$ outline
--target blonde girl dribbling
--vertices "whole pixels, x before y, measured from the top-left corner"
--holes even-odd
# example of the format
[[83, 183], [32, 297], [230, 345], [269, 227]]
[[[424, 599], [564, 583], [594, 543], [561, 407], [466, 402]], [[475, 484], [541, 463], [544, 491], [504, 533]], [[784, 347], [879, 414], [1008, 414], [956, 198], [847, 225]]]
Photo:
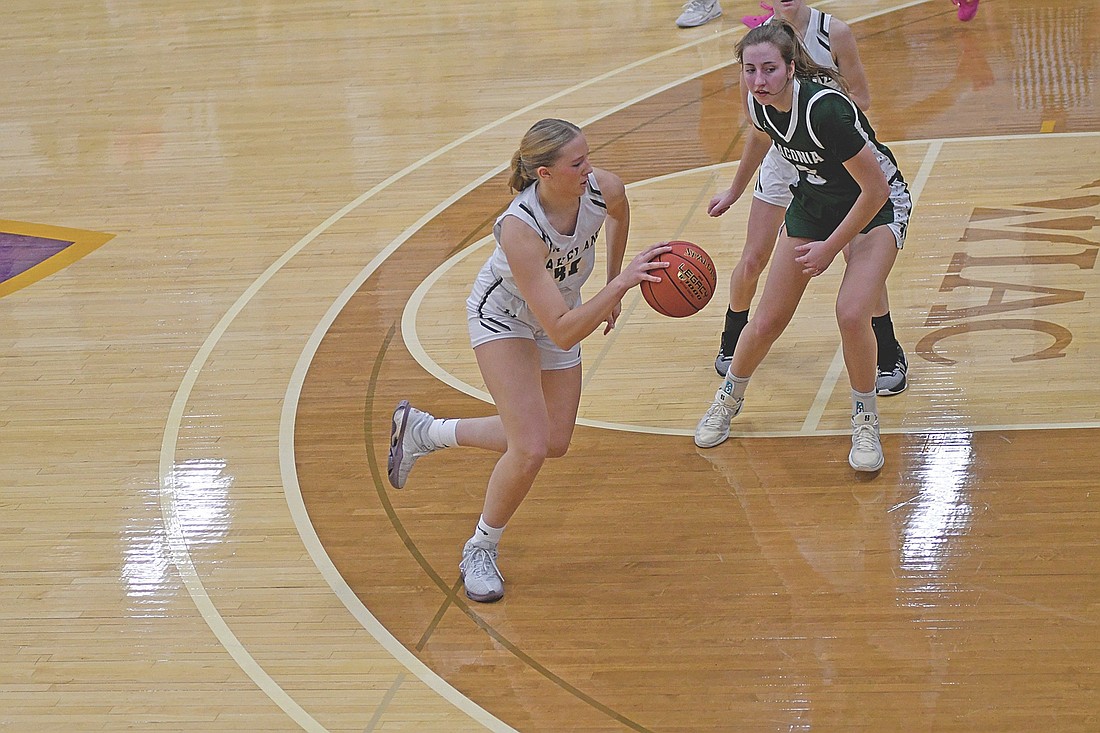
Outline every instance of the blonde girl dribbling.
[[[496, 405], [497, 416], [441, 420], [400, 400], [393, 414], [388, 465], [389, 480], [395, 488], [403, 488], [415, 461], [429, 453], [455, 445], [476, 447], [500, 453], [487, 485], [481, 516], [464, 549], [459, 567], [468, 598], [480, 602], [497, 601], [504, 595], [503, 577], [497, 566], [498, 544], [505, 527], [527, 494], [545, 460], [565, 455], [572, 436], [581, 394], [581, 340], [605, 323], [605, 336], [615, 325], [623, 295], [644, 280], [658, 281], [656, 271], [668, 264], [649, 260], [671, 248], [661, 243], [648, 247], [623, 267], [629, 226], [629, 207], [623, 183], [614, 173], [592, 167], [585, 135], [577, 126], [559, 119], [544, 119], [526, 132], [512, 160], [510, 186], [517, 194], [492, 229], [497, 245], [479, 273], [467, 302], [468, 330], [479, 368]], [[588, 301], [582, 302], [580, 288], [594, 270], [597, 238], [602, 228], [607, 250], [606, 285]]]

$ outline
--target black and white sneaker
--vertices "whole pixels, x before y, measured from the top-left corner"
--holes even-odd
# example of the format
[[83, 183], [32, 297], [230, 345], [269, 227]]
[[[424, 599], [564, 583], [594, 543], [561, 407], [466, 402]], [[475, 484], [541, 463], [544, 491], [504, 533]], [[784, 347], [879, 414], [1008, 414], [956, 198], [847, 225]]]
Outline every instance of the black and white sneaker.
[[907, 388], [907, 358], [899, 346], [896, 362], [891, 370], [885, 371], [879, 366], [876, 381], [876, 391], [879, 396], [890, 396], [899, 394]]
[[732, 359], [732, 355], [728, 356], [720, 349], [714, 363], [715, 370], [720, 378], [725, 378], [729, 369]]

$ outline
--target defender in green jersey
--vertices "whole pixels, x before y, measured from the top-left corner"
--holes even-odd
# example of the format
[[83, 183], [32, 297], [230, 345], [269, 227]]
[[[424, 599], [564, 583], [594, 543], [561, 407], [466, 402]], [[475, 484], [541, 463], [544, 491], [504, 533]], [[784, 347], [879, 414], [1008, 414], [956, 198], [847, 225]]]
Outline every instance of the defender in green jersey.
[[[718, 353], [714, 363], [718, 377], [726, 377], [739, 334], [747, 322], [763, 271], [771, 257], [792, 198], [790, 187], [798, 182], [798, 170], [783, 158], [774, 145], [763, 160], [753, 189], [746, 229], [740, 256], [729, 277], [729, 304], [724, 321]], [[807, 5], [805, 0], [785, 0], [776, 7], [775, 18], [786, 20], [798, 31], [800, 40], [810, 58], [817, 64], [837, 71], [846, 82], [845, 93], [865, 112], [870, 109], [871, 95], [854, 36], [849, 26], [838, 18]], [[894, 331], [888, 294], [885, 287], [871, 322], [877, 341], [877, 395], [884, 396], [899, 394], [907, 388], [908, 361]], [[708, 214], [713, 217], [722, 216], [748, 189], [750, 179], [744, 178], [739, 185], [736, 175], [734, 184], [714, 197], [708, 207]], [[787, 371], [790, 379], [797, 379], [799, 369]]]
[[792, 189], [794, 197], [786, 215], [785, 224], [789, 236], [824, 240], [834, 232], [862, 193], [862, 188], [844, 164], [865, 149], [869, 149], [890, 187], [890, 197], [876, 215], [859, 232], [865, 234], [877, 226], [897, 224], [900, 228], [899, 242], [904, 240], [904, 225], [908, 218], [909, 198], [905, 183], [890, 150], [878, 142], [863, 112], [843, 92], [814, 81], [801, 81], [796, 77], [790, 80], [791, 109], [783, 111], [749, 97], [748, 109], [753, 126], [770, 137], [780, 155], [798, 170], [799, 180]]
[[[740, 334], [726, 378], [695, 430], [695, 444], [705, 448], [716, 446], [728, 438], [730, 421], [740, 412], [748, 380], [790, 321], [809, 281], [826, 270], [843, 250], [848, 260], [835, 304], [845, 363], [852, 389], [853, 433], [849, 464], [858, 471], [878, 471], [884, 463], [876, 404], [876, 338], [870, 322], [889, 273], [905, 238], [912, 201], [891, 152], [877, 140], [863, 112], [840, 90], [844, 84], [835, 71], [819, 65], [810, 58], [793, 27], [781, 19], [751, 30], [737, 46], [746, 95], [746, 113], [752, 125], [731, 194], [739, 192], [773, 145], [800, 172], [756, 313]], [[823, 78], [838, 88], [820, 83]]]

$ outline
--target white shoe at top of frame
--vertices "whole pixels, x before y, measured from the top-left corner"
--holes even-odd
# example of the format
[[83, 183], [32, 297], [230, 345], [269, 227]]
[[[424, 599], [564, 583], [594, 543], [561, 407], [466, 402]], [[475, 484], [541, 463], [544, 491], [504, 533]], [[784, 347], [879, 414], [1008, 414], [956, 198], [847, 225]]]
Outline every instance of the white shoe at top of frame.
[[683, 6], [683, 11], [676, 21], [678, 27], [687, 28], [700, 26], [722, 15], [722, 9], [717, 0], [691, 0]]

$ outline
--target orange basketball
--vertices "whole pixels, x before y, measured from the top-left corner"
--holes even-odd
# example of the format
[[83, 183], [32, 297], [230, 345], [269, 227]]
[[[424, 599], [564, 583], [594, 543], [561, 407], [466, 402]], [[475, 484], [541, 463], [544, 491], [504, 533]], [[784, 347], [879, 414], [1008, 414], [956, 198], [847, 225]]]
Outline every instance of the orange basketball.
[[671, 241], [672, 250], [653, 258], [671, 263], [667, 269], [650, 271], [662, 278], [659, 282], [643, 281], [640, 286], [643, 297], [654, 310], [666, 316], [677, 318], [693, 315], [707, 305], [713, 295], [717, 280], [715, 267], [709, 255], [698, 245], [685, 241]]

